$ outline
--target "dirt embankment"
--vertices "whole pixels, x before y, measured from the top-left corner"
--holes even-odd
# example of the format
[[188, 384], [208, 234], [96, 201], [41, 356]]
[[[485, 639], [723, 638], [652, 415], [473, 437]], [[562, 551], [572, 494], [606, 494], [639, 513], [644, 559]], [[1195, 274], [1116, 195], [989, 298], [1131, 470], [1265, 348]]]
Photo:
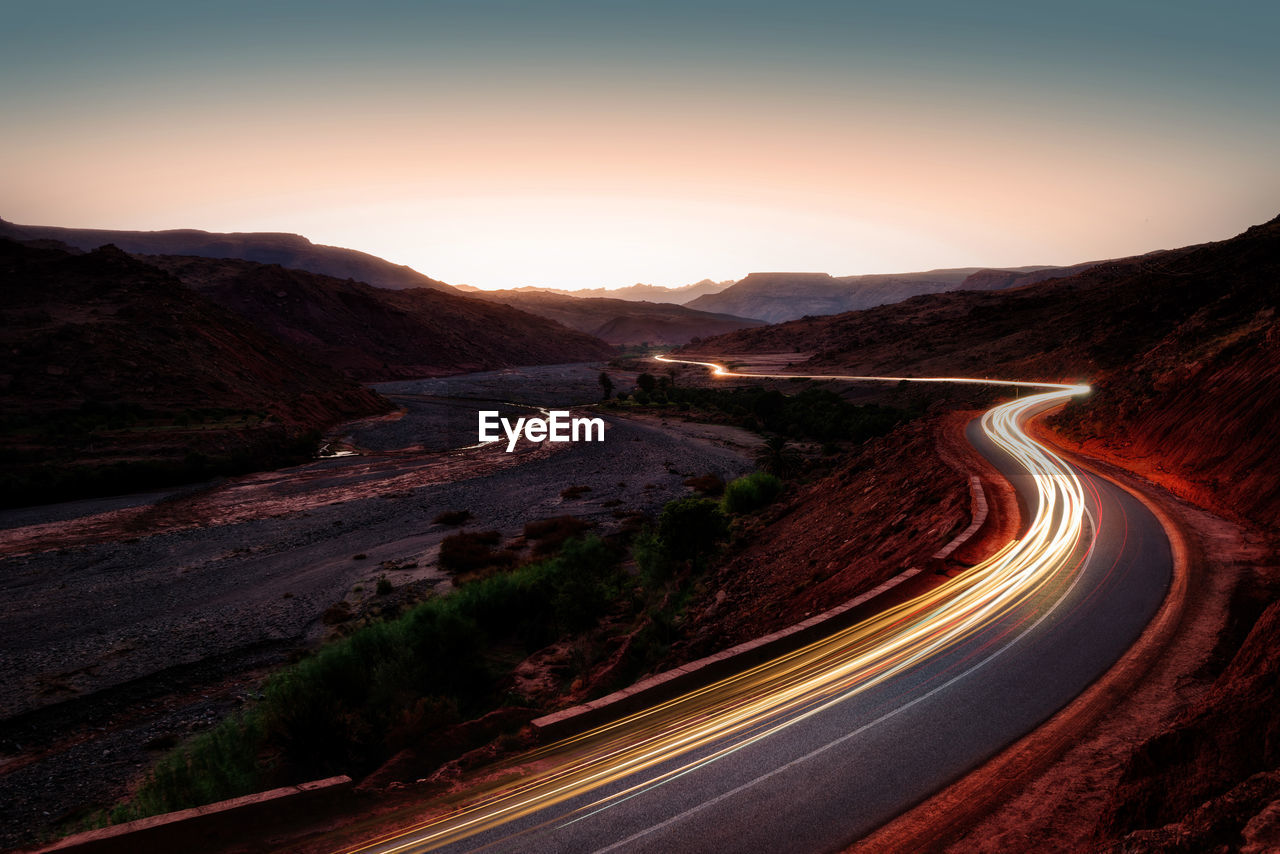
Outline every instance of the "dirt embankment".
[[1070, 406], [1055, 422], [1087, 452], [1120, 463], [1193, 502], [1228, 517], [1274, 529], [1280, 525], [1280, 474], [1274, 462], [1280, 450], [1276, 416], [1280, 402], [1280, 324], [1273, 309], [1266, 309], [1236, 328], [1202, 337], [1197, 328], [1183, 329], [1130, 365], [1111, 374], [1096, 392], [1096, 400]]
[[[950, 852], [991, 852], [1013, 850], [1147, 851], [1274, 850], [1246, 846], [1264, 837], [1280, 793], [1273, 745], [1280, 717], [1272, 698], [1280, 667], [1275, 641], [1280, 635], [1280, 613], [1273, 604], [1280, 579], [1273, 540], [1257, 529], [1216, 516], [1122, 468], [1095, 460], [1092, 464], [1102, 472], [1141, 491], [1182, 533], [1186, 547], [1187, 583], [1182, 615], [1150, 666], [1119, 703], [1105, 710], [1050, 766], [1019, 789], [1003, 805], [948, 844]], [[1081, 446], [1054, 436], [1051, 441], [1077, 454]]]

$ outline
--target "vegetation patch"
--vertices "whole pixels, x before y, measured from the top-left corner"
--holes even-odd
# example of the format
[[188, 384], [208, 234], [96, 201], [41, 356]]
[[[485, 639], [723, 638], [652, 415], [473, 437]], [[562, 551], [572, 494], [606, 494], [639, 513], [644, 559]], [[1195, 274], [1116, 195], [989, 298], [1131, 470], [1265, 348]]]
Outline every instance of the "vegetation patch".
[[[760, 386], [728, 388], [708, 388], [675, 386], [667, 377], [655, 378], [649, 389], [640, 387], [633, 399], [639, 404], [673, 407], [682, 411], [695, 411], [755, 431], [766, 431], [794, 440], [859, 443], [867, 439], [887, 434], [897, 424], [920, 415], [918, 411], [877, 404], [853, 404], [828, 389], [808, 387], [793, 395]], [[630, 404], [612, 400], [606, 405], [616, 407]]]
[[459, 526], [471, 519], [472, 513], [468, 510], [463, 509], [445, 511], [436, 516], [433, 522], [437, 524], [441, 524], [451, 526]]
[[263, 688], [261, 701], [176, 749], [159, 762], [130, 803], [116, 809], [110, 818], [120, 821], [215, 801], [267, 788], [340, 773], [366, 774], [399, 750], [431, 743], [432, 735], [457, 722], [478, 717], [504, 704], [502, 658], [495, 652], [514, 645], [530, 653], [557, 638], [594, 626], [623, 596], [628, 587], [618, 551], [596, 537], [568, 541], [559, 556], [467, 584], [449, 596], [429, 599], [398, 618], [365, 626], [271, 677]]
[[717, 475], [709, 473], [705, 475], [689, 478], [684, 481], [684, 485], [692, 488], [704, 495], [710, 497], [720, 496], [725, 490], [725, 481]]
[[462, 532], [448, 536], [442, 541], [439, 556], [439, 564], [441, 568], [454, 573], [462, 573], [473, 572], [493, 566], [512, 566], [519, 556], [510, 550], [498, 550], [494, 548], [503, 540], [499, 531], [494, 530], [474, 532]]
[[758, 471], [732, 481], [725, 487], [722, 505], [725, 512], [734, 515], [749, 513], [771, 504], [783, 489], [782, 481], [772, 473]]
[[523, 533], [527, 540], [535, 541], [534, 553], [538, 555], [550, 554], [559, 550], [568, 539], [581, 534], [593, 526], [591, 522], [569, 515], [561, 516], [529, 522], [524, 526]]

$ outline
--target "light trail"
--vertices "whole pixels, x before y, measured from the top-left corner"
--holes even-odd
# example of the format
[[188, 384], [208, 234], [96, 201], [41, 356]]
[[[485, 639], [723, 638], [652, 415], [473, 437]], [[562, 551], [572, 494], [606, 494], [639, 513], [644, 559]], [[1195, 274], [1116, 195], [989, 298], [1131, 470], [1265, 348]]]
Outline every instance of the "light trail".
[[958, 378], [877, 377], [739, 373], [714, 363], [657, 357], [660, 362], [703, 365], [719, 376], [984, 384], [1051, 389], [994, 407], [982, 416], [982, 429], [995, 444], [1012, 456], [1034, 481], [1036, 498], [1029, 530], [982, 563], [919, 596], [793, 652], [664, 703], [525, 755], [508, 769], [540, 768], [515, 784], [496, 786], [464, 808], [348, 850], [384, 854], [431, 850], [459, 842], [627, 780], [622, 787], [503, 838], [510, 842], [531, 831], [575, 823], [705, 766], [786, 729], [895, 676], [1002, 621], [1017, 621], [1035, 599], [1051, 602], [1035, 622], [1045, 619], [1067, 595], [1092, 545], [1082, 482], [1061, 459], [1026, 435], [1021, 426], [1032, 415], [1090, 389], [1083, 385]]
[[717, 363], [692, 360], [676, 359], [657, 354], [655, 361], [670, 364], [685, 364], [706, 367], [716, 376], [749, 378], [827, 380], [863, 382], [906, 382], [984, 385], [1054, 389], [1071, 392], [1070, 396], [1089, 393], [1089, 385], [1051, 383], [1034, 381], [998, 380], [983, 378], [879, 376], [845, 375], [819, 375], [756, 373], [745, 373], [732, 371]]

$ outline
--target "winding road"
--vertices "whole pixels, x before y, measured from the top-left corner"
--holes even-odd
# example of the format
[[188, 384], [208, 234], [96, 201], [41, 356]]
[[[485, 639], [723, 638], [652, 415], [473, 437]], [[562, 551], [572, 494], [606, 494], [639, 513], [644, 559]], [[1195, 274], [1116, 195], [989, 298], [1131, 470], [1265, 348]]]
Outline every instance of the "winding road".
[[[844, 847], [972, 769], [1049, 718], [1109, 668], [1137, 638], [1161, 604], [1172, 576], [1170, 543], [1156, 518], [1129, 493], [1060, 459], [1022, 432], [1025, 421], [1089, 389], [1085, 386], [946, 378], [821, 376], [811, 379], [986, 383], [1033, 388], [1037, 393], [995, 407], [968, 427], [968, 438], [1014, 485], [1031, 516], [1026, 530], [992, 558], [910, 601], [785, 656], [521, 759], [506, 782], [452, 814], [368, 843], [351, 851], [641, 852], [830, 851]], [[716, 363], [696, 362], [723, 376], [736, 375]]]

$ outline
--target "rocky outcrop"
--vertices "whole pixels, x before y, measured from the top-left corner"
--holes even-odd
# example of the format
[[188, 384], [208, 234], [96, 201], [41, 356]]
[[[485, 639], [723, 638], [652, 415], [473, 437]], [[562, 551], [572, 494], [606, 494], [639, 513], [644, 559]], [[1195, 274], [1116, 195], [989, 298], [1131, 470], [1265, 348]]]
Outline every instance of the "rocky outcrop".
[[1240, 650], [1206, 696], [1164, 731], [1144, 744], [1128, 762], [1120, 788], [1114, 795], [1103, 833], [1120, 841], [1104, 848], [1130, 852], [1215, 850], [1218, 845], [1240, 842], [1250, 824], [1258, 837], [1265, 831], [1276, 840], [1277, 821], [1272, 807], [1280, 798], [1280, 707], [1274, 702], [1280, 682], [1280, 602], [1273, 602], [1257, 621]]

